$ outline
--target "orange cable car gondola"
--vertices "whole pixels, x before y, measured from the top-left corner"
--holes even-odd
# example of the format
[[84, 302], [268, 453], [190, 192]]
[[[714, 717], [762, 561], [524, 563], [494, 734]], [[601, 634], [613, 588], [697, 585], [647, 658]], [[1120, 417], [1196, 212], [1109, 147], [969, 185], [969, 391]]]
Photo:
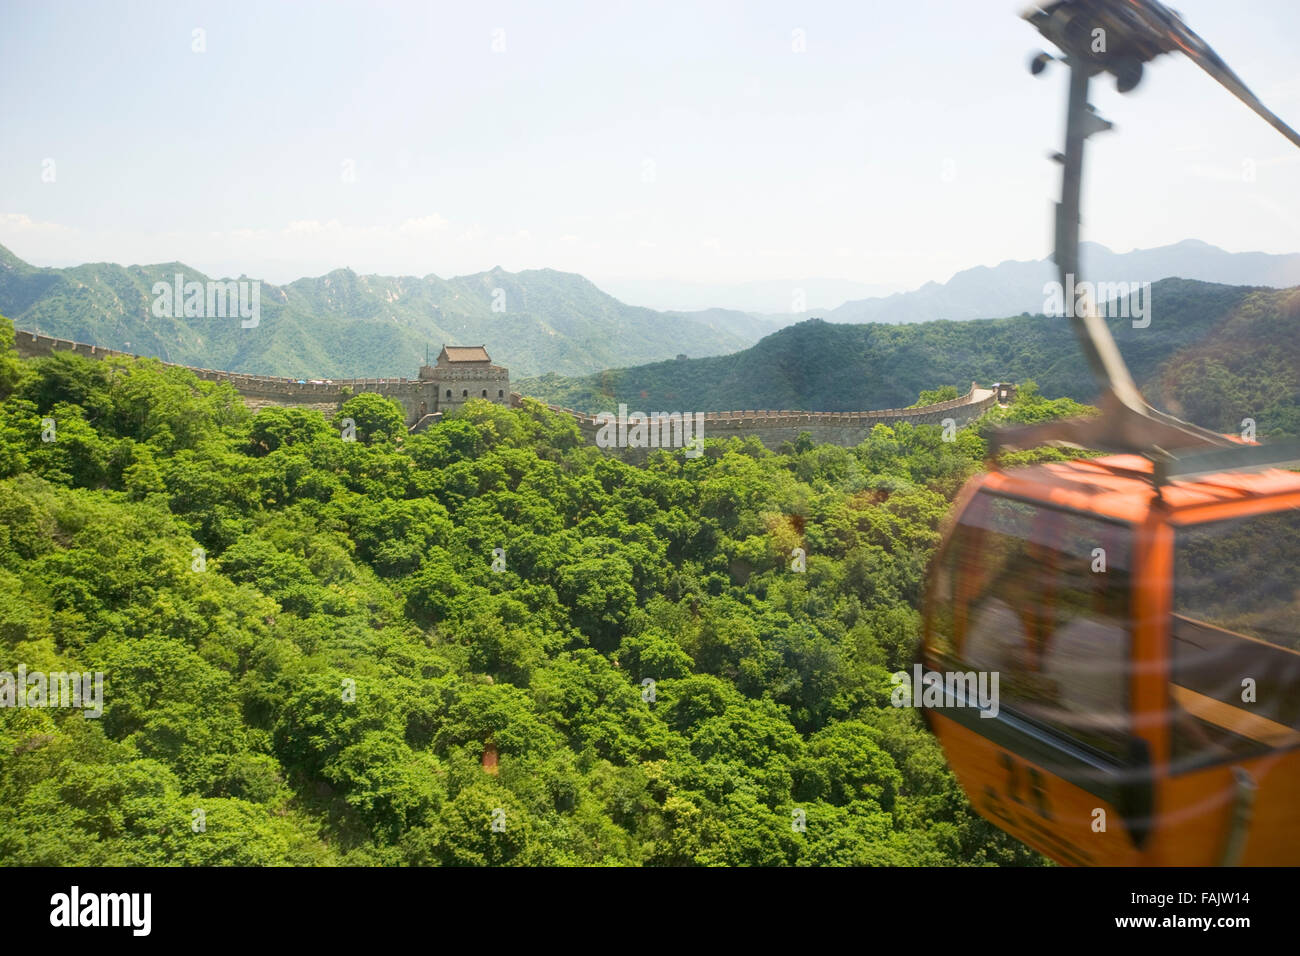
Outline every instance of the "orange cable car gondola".
[[[1300, 474], [1280, 467], [1300, 460], [1300, 443], [1246, 444], [1154, 410], [1142, 399], [1094, 302], [1085, 297], [1070, 321], [1101, 388], [1099, 417], [1000, 430], [992, 452], [1055, 443], [1115, 454], [978, 475], [966, 484], [931, 570], [917, 676], [936, 688], [939, 704], [922, 710], [977, 813], [1063, 865], [1280, 865], [1300, 863], [1300, 535]], [[1062, 0], [1024, 14], [1061, 52], [1070, 77], [1062, 197], [1056, 212], [1055, 260], [1066, 289], [1078, 278], [1079, 202], [1084, 141], [1109, 126], [1086, 101], [1090, 78], [1108, 71], [1123, 93], [1138, 85], [1143, 63], [1162, 53], [1182, 51], [1298, 146], [1300, 137], [1261, 104], [1212, 50], [1173, 13], [1152, 0]], [[993, 705], [969, 693], [979, 675], [996, 675]], [[1043, 53], [1031, 62], [1035, 75], [1054, 57]]]

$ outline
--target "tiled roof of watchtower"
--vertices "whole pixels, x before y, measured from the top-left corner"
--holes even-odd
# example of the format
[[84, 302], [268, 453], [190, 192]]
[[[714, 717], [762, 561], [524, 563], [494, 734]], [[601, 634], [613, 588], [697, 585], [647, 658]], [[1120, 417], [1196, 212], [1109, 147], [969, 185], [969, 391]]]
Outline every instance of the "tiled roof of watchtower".
[[444, 346], [438, 358], [439, 365], [445, 361], [451, 363], [490, 363], [491, 361], [484, 345], [470, 347], [466, 346]]

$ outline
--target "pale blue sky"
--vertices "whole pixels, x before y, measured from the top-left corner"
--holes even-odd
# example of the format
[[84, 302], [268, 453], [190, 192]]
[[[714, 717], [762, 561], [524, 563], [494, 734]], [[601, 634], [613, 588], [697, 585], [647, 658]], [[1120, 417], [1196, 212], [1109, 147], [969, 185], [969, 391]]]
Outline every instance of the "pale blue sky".
[[[0, 12], [0, 242], [34, 264], [184, 261], [212, 274], [245, 274], [279, 282], [348, 265], [360, 272], [455, 275], [491, 268], [559, 268], [601, 279], [658, 278], [717, 283], [822, 276], [908, 288], [973, 265], [1045, 255], [1058, 168], [1044, 157], [1059, 146], [1065, 73], [1032, 79], [1025, 66], [1040, 39], [1006, 0], [644, 3], [18, 3], [2, 0]], [[1121, 251], [1196, 237], [1234, 251], [1300, 252], [1300, 153], [1185, 60], [1163, 57], [1136, 93], [1123, 98], [1103, 79], [1092, 100], [1119, 131], [1092, 139], [1084, 236]], [[1177, 0], [1183, 15], [1284, 119], [1300, 124], [1300, 5], [1291, 0]], [[206, 30], [206, 53], [192, 52], [194, 28]], [[791, 50], [795, 29], [805, 31], [806, 53]], [[54, 159], [55, 182], [41, 181], [46, 159]], [[504, 52], [492, 51], [496, 29], [504, 30]]]

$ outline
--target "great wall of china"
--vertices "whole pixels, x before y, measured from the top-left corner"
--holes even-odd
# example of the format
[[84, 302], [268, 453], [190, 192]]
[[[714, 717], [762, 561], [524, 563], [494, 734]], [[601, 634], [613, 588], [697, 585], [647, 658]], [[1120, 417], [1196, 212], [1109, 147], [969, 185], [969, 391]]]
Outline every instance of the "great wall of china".
[[[958, 427], [970, 422], [1001, 401], [1006, 402], [1014, 392], [1014, 385], [1001, 384], [996, 388], [982, 388], [973, 383], [966, 395], [947, 401], [911, 409], [890, 409], [844, 413], [760, 410], [709, 412], [704, 413], [704, 435], [706, 439], [755, 436], [767, 447], [776, 449], [785, 441], [793, 442], [806, 431], [815, 442], [853, 447], [861, 443], [876, 424], [940, 424], [950, 418]], [[569, 409], [548, 405], [551, 410], [574, 418], [585, 439], [594, 443], [599, 426], [596, 417]]]
[[[957, 427], [974, 420], [992, 406], [1010, 401], [1016, 386], [1002, 382], [985, 389], [973, 383], [968, 393], [956, 399], [915, 408], [843, 412], [819, 412], [755, 410], [704, 413], [704, 435], [706, 439], [755, 436], [766, 446], [774, 449], [807, 431], [814, 442], [853, 447], [865, 439], [876, 424], [940, 424], [951, 418]], [[348, 389], [350, 393], [371, 392], [390, 398], [403, 407], [409, 429], [417, 432], [442, 417], [435, 412], [438, 383], [408, 378], [372, 378], [307, 382], [281, 377], [254, 375], [163, 363], [168, 366], [187, 368], [202, 380], [230, 383], [253, 411], [269, 405], [306, 406], [332, 415]], [[138, 358], [133, 354], [19, 330], [15, 332], [18, 355], [28, 359], [66, 351], [92, 358], [118, 357]], [[520, 405], [523, 397], [514, 392], [499, 396], [478, 385], [496, 386], [497, 379], [474, 369], [456, 369], [454, 375], [467, 393], [472, 389], [492, 401]], [[548, 404], [552, 411], [573, 418], [585, 440], [594, 443], [599, 426], [596, 416]]]

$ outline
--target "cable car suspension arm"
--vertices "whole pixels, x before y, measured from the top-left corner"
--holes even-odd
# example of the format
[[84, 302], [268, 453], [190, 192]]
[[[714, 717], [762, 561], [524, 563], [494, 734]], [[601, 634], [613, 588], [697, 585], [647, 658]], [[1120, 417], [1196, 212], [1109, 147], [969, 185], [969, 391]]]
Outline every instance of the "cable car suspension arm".
[[[1088, 86], [1094, 74], [1111, 72], [1121, 93], [1130, 91], [1140, 82], [1145, 62], [1164, 52], [1183, 52], [1298, 146], [1300, 135], [1264, 107], [1208, 45], [1182, 23], [1178, 16], [1153, 0], [1060, 0], [1026, 12], [1023, 16], [1063, 52], [1060, 58], [1070, 70], [1065, 150], [1056, 157], [1063, 165], [1061, 199], [1056, 208], [1054, 257], [1063, 289], [1077, 288], [1080, 282], [1079, 259], [1080, 200], [1084, 146], [1089, 135], [1112, 128], [1088, 103]], [[1223, 436], [1154, 409], [1143, 399], [1094, 300], [1085, 294], [1075, 308], [1067, 309], [1075, 336], [1101, 389], [1101, 415], [1093, 419], [1051, 423], [1002, 430], [995, 440], [998, 448], [1030, 447], [1050, 440], [1108, 451], [1130, 452], [1168, 459], [1174, 450], [1233, 445]], [[1032, 60], [1031, 71], [1037, 74], [1055, 57], [1042, 52]]]

